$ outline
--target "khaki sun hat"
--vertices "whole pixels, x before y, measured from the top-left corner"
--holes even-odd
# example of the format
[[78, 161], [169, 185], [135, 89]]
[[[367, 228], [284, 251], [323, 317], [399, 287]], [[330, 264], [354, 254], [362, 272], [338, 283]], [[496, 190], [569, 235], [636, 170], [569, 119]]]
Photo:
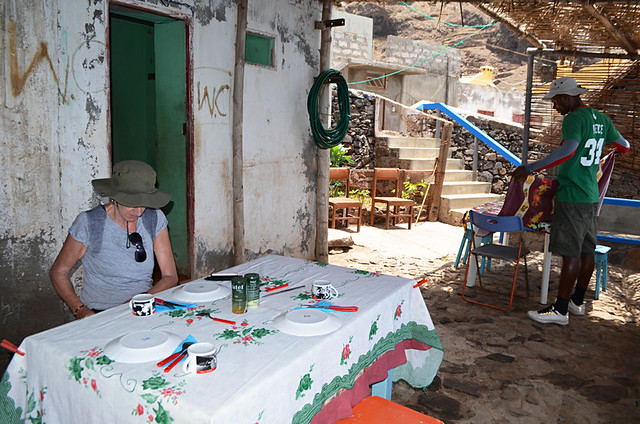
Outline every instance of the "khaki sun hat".
[[113, 174], [111, 178], [99, 179], [92, 180], [92, 184], [97, 193], [104, 197], [108, 197], [125, 206], [132, 207], [139, 207], [160, 208], [166, 205], [170, 201], [171, 197], [170, 193], [160, 191], [155, 187], [156, 181], [156, 173], [153, 168], [146, 163], [134, 160], [128, 160], [117, 163], [113, 167]]
[[549, 100], [558, 95], [566, 94], [572, 96], [578, 96], [582, 94], [588, 90], [579, 86], [574, 78], [570, 77], [562, 77], [557, 79], [552, 82], [548, 94], [543, 97], [544, 100]]

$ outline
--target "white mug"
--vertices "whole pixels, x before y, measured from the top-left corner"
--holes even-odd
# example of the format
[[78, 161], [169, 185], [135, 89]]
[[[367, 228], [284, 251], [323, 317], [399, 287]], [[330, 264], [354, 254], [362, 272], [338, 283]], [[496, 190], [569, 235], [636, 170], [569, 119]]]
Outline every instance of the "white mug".
[[330, 299], [337, 296], [338, 294], [337, 290], [333, 287], [329, 281], [323, 280], [317, 280], [313, 282], [312, 289], [312, 295], [320, 299]]
[[144, 293], [133, 296], [129, 303], [133, 313], [136, 316], [148, 316], [152, 315], [155, 311], [155, 296], [151, 294]]
[[217, 366], [217, 355], [219, 351], [212, 343], [206, 342], [199, 342], [188, 347], [187, 352], [187, 357], [183, 365], [183, 372], [190, 373], [204, 374], [215, 370]]

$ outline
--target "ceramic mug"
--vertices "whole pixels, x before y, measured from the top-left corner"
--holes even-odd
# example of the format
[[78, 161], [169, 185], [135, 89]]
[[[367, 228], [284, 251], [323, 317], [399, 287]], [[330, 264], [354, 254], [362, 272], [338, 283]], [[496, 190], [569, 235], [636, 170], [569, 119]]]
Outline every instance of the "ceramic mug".
[[337, 290], [333, 287], [329, 281], [323, 280], [317, 280], [313, 282], [312, 289], [312, 295], [319, 299], [330, 299], [337, 296], [338, 294]]
[[144, 293], [136, 295], [130, 300], [129, 304], [135, 316], [148, 316], [152, 315], [155, 311], [155, 296], [151, 294]]
[[188, 347], [187, 352], [187, 357], [183, 365], [183, 372], [189, 373], [204, 374], [215, 370], [217, 366], [217, 355], [219, 351], [212, 343], [206, 342], [198, 342]]

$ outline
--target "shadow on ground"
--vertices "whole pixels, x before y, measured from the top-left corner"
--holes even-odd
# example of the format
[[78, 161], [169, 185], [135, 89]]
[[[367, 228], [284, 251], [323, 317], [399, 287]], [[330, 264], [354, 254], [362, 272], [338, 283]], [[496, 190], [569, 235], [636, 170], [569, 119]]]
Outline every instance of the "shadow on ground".
[[[424, 258], [389, 254], [390, 248], [383, 252], [369, 246], [356, 245], [346, 249], [332, 249], [329, 260], [331, 264], [417, 279], [424, 277], [429, 280], [421, 290], [444, 349], [444, 359], [435, 381], [426, 389], [414, 389], [402, 381], [394, 383], [392, 400], [450, 423], [640, 423], [640, 360], [638, 352], [640, 345], [640, 276], [610, 265], [607, 292], [601, 292], [599, 300], [594, 300], [595, 276], [587, 293], [587, 312], [585, 317], [571, 316], [569, 326], [537, 324], [525, 315], [528, 310], [540, 308], [540, 286], [543, 258], [541, 252], [531, 252], [529, 258], [530, 298], [515, 297], [511, 311], [505, 312], [465, 302], [461, 296], [464, 267], [454, 268], [456, 250], [438, 257]], [[507, 289], [511, 287], [513, 267], [506, 264], [502, 267], [495, 266], [484, 276], [483, 283], [503, 292], [487, 294], [477, 286], [465, 292], [465, 296], [487, 296], [491, 301], [508, 303]], [[559, 259], [553, 258], [549, 291], [550, 301], [556, 296], [560, 266]], [[518, 295], [525, 295], [524, 273], [518, 279]]]

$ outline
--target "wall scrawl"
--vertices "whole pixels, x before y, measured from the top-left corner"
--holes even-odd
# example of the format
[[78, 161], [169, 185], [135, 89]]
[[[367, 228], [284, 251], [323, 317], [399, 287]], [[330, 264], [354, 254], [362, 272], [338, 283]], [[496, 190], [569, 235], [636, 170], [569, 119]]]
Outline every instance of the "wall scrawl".
[[195, 69], [196, 90], [195, 97], [197, 108], [198, 117], [201, 123], [228, 123], [228, 119], [231, 102], [231, 72], [213, 67], [200, 67]]

